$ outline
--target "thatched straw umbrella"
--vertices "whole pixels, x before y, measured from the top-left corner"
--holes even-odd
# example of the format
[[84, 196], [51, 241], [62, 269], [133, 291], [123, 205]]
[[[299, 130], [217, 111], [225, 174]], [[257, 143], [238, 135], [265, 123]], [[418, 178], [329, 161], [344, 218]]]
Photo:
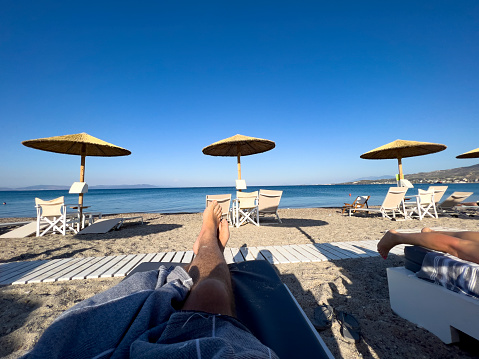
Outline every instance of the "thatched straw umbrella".
[[479, 158], [479, 148], [472, 150], [468, 152], [461, 154], [457, 156], [455, 157], [459, 159], [474, 158]]
[[275, 142], [269, 140], [241, 135], [237, 134], [237, 135], [221, 140], [203, 148], [202, 152], [207, 155], [216, 156], [220, 156], [237, 157], [238, 175], [238, 179], [241, 179], [241, 162], [240, 157], [265, 152], [275, 148]]
[[[98, 156], [105, 157], [122, 156], [131, 155], [130, 151], [99, 139], [85, 133], [77, 134], [59, 136], [23, 141], [22, 144], [28, 147], [51, 152], [73, 155], [77, 155], [81, 156], [80, 182], [84, 182], [85, 172], [85, 156]], [[79, 193], [79, 208], [80, 220], [82, 215], [83, 199], [83, 193]]]
[[403, 179], [402, 158], [418, 156], [439, 152], [446, 149], [447, 145], [425, 142], [411, 141], [401, 140], [397, 140], [372, 150], [361, 155], [360, 157], [364, 159], [398, 159], [399, 179]]

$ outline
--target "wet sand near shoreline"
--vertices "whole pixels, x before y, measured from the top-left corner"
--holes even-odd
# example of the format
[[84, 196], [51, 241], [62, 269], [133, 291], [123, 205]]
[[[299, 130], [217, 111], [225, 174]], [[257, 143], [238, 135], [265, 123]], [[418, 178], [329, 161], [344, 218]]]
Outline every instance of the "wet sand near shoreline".
[[[394, 314], [389, 306], [386, 267], [403, 266], [403, 256], [392, 255], [386, 261], [379, 257], [309, 263], [279, 264], [275, 266], [282, 280], [290, 289], [308, 316], [312, 316], [314, 307], [322, 303], [328, 303], [337, 309], [352, 313], [360, 321], [363, 337], [359, 344], [346, 343], [341, 336], [339, 324], [334, 320], [332, 328], [321, 332], [321, 336], [336, 358], [356, 358], [360, 357], [381, 358], [413, 357], [417, 358], [464, 357], [476, 357], [473, 350], [463, 345], [445, 345], [437, 337]], [[0, 239], [0, 263], [31, 260], [147, 253], [190, 250], [201, 226], [201, 214], [144, 214], [124, 214], [128, 216], [142, 215], [145, 223], [128, 222], [119, 230], [100, 235], [72, 236], [50, 235], [17, 239]], [[479, 217], [471, 217], [430, 219], [401, 221], [391, 221], [380, 217], [344, 216], [335, 208], [312, 208], [308, 209], [282, 209], [278, 211], [284, 223], [279, 225], [272, 217], [267, 217], [259, 228], [250, 224], [237, 228], [231, 228], [229, 247], [299, 244], [370, 240], [379, 240], [388, 229], [435, 227], [456, 228], [479, 231]], [[77, 303], [118, 283], [122, 278], [108, 278], [0, 287], [0, 357], [17, 358], [34, 345], [45, 328], [64, 311]], [[18, 221], [26, 219], [0, 219], [2, 223]], [[6, 230], [0, 229], [0, 234]]]

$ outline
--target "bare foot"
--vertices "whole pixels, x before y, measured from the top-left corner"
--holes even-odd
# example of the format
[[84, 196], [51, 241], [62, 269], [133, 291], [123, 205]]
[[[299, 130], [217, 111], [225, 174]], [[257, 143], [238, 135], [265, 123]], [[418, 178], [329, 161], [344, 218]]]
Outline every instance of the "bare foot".
[[203, 222], [202, 227], [198, 236], [193, 246], [193, 251], [197, 256], [200, 246], [200, 242], [204, 239], [213, 236], [217, 238], [218, 236], [218, 231], [221, 221], [222, 210], [220, 205], [215, 201], [211, 201], [203, 213]]
[[218, 232], [219, 245], [222, 252], [224, 252], [224, 249], [229, 239], [230, 235], [229, 229], [228, 222], [226, 219], [222, 219], [219, 225]]
[[423, 233], [433, 232], [435, 231], [430, 228], [426, 227], [425, 227], [420, 231]]
[[397, 231], [393, 230], [389, 230], [378, 243], [377, 250], [384, 259], [386, 259], [390, 250], [396, 245], [399, 244], [397, 241], [396, 237]]

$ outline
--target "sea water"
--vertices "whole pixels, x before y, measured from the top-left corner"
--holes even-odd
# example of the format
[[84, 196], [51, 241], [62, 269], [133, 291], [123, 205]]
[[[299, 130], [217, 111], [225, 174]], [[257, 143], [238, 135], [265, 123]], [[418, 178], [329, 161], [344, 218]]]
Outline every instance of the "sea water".
[[[115, 189], [91, 189], [84, 196], [84, 205], [91, 207], [87, 211], [97, 211], [107, 214], [142, 212], [165, 213], [200, 212], [204, 209], [206, 195], [219, 194], [231, 194], [234, 199], [236, 191], [234, 187], [196, 187], [191, 188]], [[345, 202], [350, 203], [359, 195], [367, 195], [371, 196], [368, 204], [373, 205], [380, 205], [384, 199], [390, 185], [315, 185], [293, 186], [274, 186], [248, 187], [247, 192], [261, 189], [282, 190], [283, 194], [279, 208], [341, 207]], [[0, 191], [0, 203], [6, 202], [6, 205], [0, 205], [0, 217], [36, 217], [35, 202], [35, 196], [44, 200], [49, 200], [65, 195], [65, 202], [72, 205], [78, 202], [78, 195], [69, 194], [67, 190], [42, 190], [40, 191]], [[472, 184], [447, 184], [448, 188], [443, 198], [444, 199], [455, 191], [470, 192], [475, 193], [465, 201], [479, 201], [479, 183]], [[408, 194], [417, 194], [417, 189], [427, 189], [429, 185], [415, 184], [414, 188], [408, 189]]]

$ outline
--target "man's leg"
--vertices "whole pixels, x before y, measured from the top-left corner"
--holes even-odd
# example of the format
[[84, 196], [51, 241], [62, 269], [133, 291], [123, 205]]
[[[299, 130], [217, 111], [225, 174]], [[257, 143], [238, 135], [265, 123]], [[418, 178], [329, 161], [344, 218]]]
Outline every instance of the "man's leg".
[[232, 289], [230, 273], [223, 254], [224, 248], [229, 238], [229, 230], [227, 220], [221, 220], [222, 211], [220, 206], [215, 200], [208, 205], [203, 214], [203, 224], [199, 235], [193, 247], [193, 249], [196, 255], [188, 270], [189, 275], [192, 277], [194, 284], [186, 301], [182, 309], [187, 310], [203, 311], [214, 314], [221, 314], [234, 316], [234, 298]]
[[479, 263], [479, 242], [473, 240], [460, 238], [444, 234], [440, 232], [428, 231], [417, 233], [399, 233], [393, 230], [389, 230], [383, 237], [378, 244], [378, 251], [383, 258], [387, 258], [389, 251], [395, 246], [399, 244], [405, 244], [416, 245], [435, 250], [451, 254], [459, 258], [472, 262]]

